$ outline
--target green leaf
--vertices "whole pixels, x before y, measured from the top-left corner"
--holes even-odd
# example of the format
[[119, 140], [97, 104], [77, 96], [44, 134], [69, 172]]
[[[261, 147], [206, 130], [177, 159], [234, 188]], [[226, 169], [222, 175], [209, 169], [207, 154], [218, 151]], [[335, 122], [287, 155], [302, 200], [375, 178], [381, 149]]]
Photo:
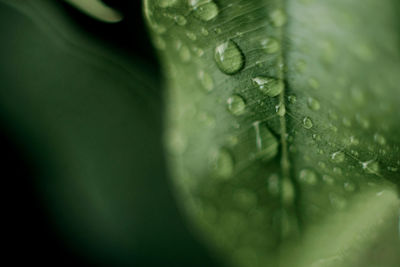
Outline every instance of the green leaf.
[[[396, 188], [400, 183], [400, 139], [399, 115], [400, 109], [399, 77], [400, 58], [398, 24], [399, 5], [396, 0], [317, 1], [313, 0], [244, 0], [166, 1], [144, 0], [144, 13], [163, 64], [168, 87], [166, 98], [166, 142], [169, 153], [169, 163], [182, 208], [189, 218], [195, 232], [233, 266], [358, 266], [362, 264], [361, 257], [368, 257], [372, 266], [371, 248], [378, 245], [394, 252], [400, 248], [397, 230], [391, 228], [395, 223], [399, 205]], [[377, 255], [378, 266], [397, 266], [400, 261], [398, 256], [393, 259]], [[392, 229], [391, 239], [378, 239], [387, 229]]]

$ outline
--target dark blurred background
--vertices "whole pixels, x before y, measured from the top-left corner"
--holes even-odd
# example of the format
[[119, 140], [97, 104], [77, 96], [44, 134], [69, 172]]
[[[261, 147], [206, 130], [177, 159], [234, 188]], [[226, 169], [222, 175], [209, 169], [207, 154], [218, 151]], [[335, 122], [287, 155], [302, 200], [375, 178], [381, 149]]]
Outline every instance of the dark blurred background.
[[3, 244], [6, 248], [2, 261], [17, 265], [23, 263], [57, 266], [62, 265], [106, 266], [212, 266], [216, 264], [205, 247], [194, 238], [176, 205], [171, 184], [167, 176], [161, 141], [162, 135], [162, 75], [142, 18], [141, 1], [108, 0], [104, 2], [118, 10], [125, 16], [120, 23], [109, 24], [93, 19], [62, 1], [31, 0], [27, 1], [1, 0], [0, 8], [0, 135], [2, 186], [2, 198]]

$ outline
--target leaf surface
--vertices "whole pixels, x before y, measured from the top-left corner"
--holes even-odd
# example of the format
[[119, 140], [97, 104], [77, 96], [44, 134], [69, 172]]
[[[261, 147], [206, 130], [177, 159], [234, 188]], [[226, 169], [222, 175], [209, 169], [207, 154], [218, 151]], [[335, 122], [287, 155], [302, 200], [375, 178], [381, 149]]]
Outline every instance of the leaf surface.
[[[279, 263], [289, 266], [294, 263], [285, 260], [293, 249], [300, 251], [296, 260], [300, 266], [348, 266], [357, 266], [359, 260], [378, 239], [379, 233], [392, 226], [398, 211], [397, 186], [400, 182], [399, 127], [400, 96], [399, 89], [399, 67], [398, 5], [396, 1], [361, 0], [353, 1], [280, 0], [228, 1], [160, 1], [144, 0], [144, 12], [156, 46], [162, 59], [168, 83], [166, 119], [167, 123], [166, 143], [170, 153], [169, 160], [180, 202], [200, 237], [235, 266], [275, 266]], [[379, 216], [367, 217], [370, 206], [380, 211]], [[399, 242], [395, 238], [387, 246], [398, 250]], [[316, 234], [323, 242], [319, 243], [313, 239]], [[330, 222], [343, 220], [345, 224]]]

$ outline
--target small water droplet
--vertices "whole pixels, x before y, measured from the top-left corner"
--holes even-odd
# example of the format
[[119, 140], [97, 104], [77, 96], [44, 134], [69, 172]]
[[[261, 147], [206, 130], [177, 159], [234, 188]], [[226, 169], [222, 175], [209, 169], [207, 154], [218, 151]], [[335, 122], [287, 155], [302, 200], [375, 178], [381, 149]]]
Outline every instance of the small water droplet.
[[275, 9], [270, 15], [272, 24], [276, 27], [281, 27], [285, 25], [287, 21], [287, 19], [286, 15], [283, 10], [279, 9]]
[[208, 36], [209, 34], [208, 30], [206, 28], [202, 27], [200, 32], [202, 32], [200, 33], [204, 36]]
[[313, 123], [311, 119], [309, 117], [305, 117], [302, 122], [303, 123], [303, 127], [306, 129], [311, 129], [313, 127]]
[[283, 90], [284, 89], [284, 85], [282, 81], [276, 79], [259, 76], [252, 79], [253, 84], [258, 87], [259, 90], [265, 94], [270, 97], [274, 97], [279, 95]]
[[186, 36], [189, 37], [187, 38], [193, 41], [197, 40], [197, 37], [195, 33], [188, 31], [190, 32], [186, 32]]
[[157, 49], [161, 50], [165, 50], [166, 46], [166, 41], [165, 43], [164, 39], [159, 36], [157, 36], [154, 40], [154, 44]]
[[244, 56], [242, 52], [237, 44], [231, 40], [229, 40], [217, 46], [215, 50], [214, 58], [216, 62], [219, 69], [224, 73], [230, 75], [234, 74], [240, 71], [244, 66], [245, 61]]
[[184, 62], [189, 62], [191, 58], [191, 53], [188, 47], [183, 45], [180, 49], [179, 53], [180, 59]]
[[344, 184], [344, 187], [345, 191], [350, 192], [354, 192], [356, 188], [356, 185], [354, 183], [350, 181], [346, 181]]
[[178, 0], [158, 0], [158, 5], [163, 8], [170, 7], [176, 4]]
[[378, 133], [377, 132], [374, 136], [374, 141], [381, 145], [385, 145], [386, 144], [386, 140], [385, 137]]
[[334, 173], [338, 175], [342, 175], [342, 169], [338, 167], [334, 167], [333, 170]]
[[304, 73], [307, 67], [307, 65], [305, 61], [303, 60], [298, 60], [295, 65], [296, 69], [299, 73]]
[[334, 178], [330, 177], [332, 176], [327, 175], [323, 175], [322, 179], [325, 183], [329, 185], [333, 185], [334, 183]]
[[340, 163], [344, 161], [345, 160], [345, 156], [344, 152], [340, 151], [338, 151], [334, 153], [331, 156], [331, 158], [332, 162], [336, 163]]
[[223, 148], [215, 154], [213, 155], [212, 159], [212, 163], [211, 165], [213, 172], [218, 178], [227, 179], [231, 177], [234, 171], [234, 161], [233, 157], [229, 151]]
[[297, 102], [297, 97], [294, 95], [289, 95], [288, 98], [289, 103], [294, 104]]
[[244, 114], [246, 110], [246, 105], [245, 101], [241, 96], [237, 95], [232, 95], [234, 96], [229, 97], [227, 101], [228, 107], [228, 109], [233, 115], [238, 116]]
[[315, 89], [319, 89], [320, 85], [320, 83], [314, 78], [310, 78], [308, 81], [309, 84], [311, 88]]
[[214, 83], [212, 77], [207, 73], [203, 71], [200, 71], [198, 75], [198, 77], [204, 90], [207, 92], [211, 92], [212, 91], [214, 87]]
[[261, 126], [259, 121], [257, 121], [253, 123], [253, 124], [256, 140], [255, 141], [257, 152], [251, 157], [262, 159], [263, 161], [267, 161], [273, 158], [277, 155], [278, 151], [278, 146], [279, 146], [278, 142], [276, 138], [269, 130], [266, 126], [267, 125], [261, 124]]
[[311, 185], [315, 185], [317, 182], [317, 176], [315, 172], [309, 169], [303, 169], [302, 171], [301, 169], [299, 176], [299, 180], [304, 183]]
[[309, 97], [307, 101], [307, 104], [310, 109], [316, 111], [320, 109], [320, 105], [319, 101], [311, 97]]
[[275, 106], [276, 112], [279, 116], [283, 117], [286, 113], [286, 110], [285, 105], [284, 105], [281, 103]]
[[180, 15], [178, 15], [174, 17], [175, 22], [179, 25], [182, 26], [186, 25], [187, 21], [185, 17]]
[[292, 181], [288, 178], [283, 178], [282, 183], [282, 199], [284, 204], [289, 205], [293, 204], [295, 197], [295, 189]]
[[203, 21], [209, 21], [213, 19], [217, 16], [219, 11], [218, 7], [214, 1], [210, 0], [206, 2], [204, 1], [196, 1], [190, 0], [192, 1], [189, 1], [192, 6], [194, 12], [194, 16], [199, 19]]
[[271, 38], [266, 38], [261, 41], [261, 45], [264, 50], [269, 54], [272, 54], [278, 52], [280, 48], [279, 42], [275, 39]]
[[353, 145], [358, 145], [359, 143], [359, 141], [356, 137], [352, 136], [350, 138], [350, 144]]
[[369, 160], [371, 161], [363, 162], [361, 163], [363, 170], [364, 170], [368, 173], [372, 174], [376, 174], [379, 173], [379, 163], [374, 160]]
[[370, 122], [365, 118], [358, 114], [357, 113], [356, 118], [357, 121], [363, 128], [368, 129], [370, 126]]

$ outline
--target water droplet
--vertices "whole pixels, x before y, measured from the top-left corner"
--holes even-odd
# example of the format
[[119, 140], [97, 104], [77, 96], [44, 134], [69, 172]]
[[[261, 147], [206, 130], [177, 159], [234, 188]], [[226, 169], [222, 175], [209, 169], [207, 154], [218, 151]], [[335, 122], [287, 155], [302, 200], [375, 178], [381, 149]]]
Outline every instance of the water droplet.
[[296, 69], [299, 73], [304, 73], [307, 67], [307, 65], [305, 61], [303, 60], [298, 60], [295, 65]]
[[302, 122], [303, 123], [303, 127], [306, 129], [311, 129], [313, 127], [313, 123], [311, 119], [309, 117], [305, 117]]
[[369, 160], [371, 161], [363, 162], [361, 163], [363, 170], [364, 170], [368, 173], [373, 174], [377, 174], [379, 171], [379, 163], [374, 160]]
[[283, 178], [282, 183], [282, 199], [284, 204], [289, 205], [293, 204], [295, 197], [295, 189], [292, 181], [288, 178]]
[[205, 3], [205, 1], [193, 0], [189, 1], [190, 5], [191, 4], [194, 11], [194, 16], [199, 19], [203, 21], [209, 21], [213, 19], [217, 16], [219, 11], [218, 7], [214, 2], [210, 0]]
[[158, 0], [158, 5], [163, 8], [170, 7], [177, 3], [177, 0]]
[[286, 14], [285, 14], [283, 10], [279, 9], [277, 9], [270, 14], [272, 24], [276, 27], [281, 27], [285, 25], [287, 20]]
[[182, 26], [186, 25], [187, 21], [185, 17], [180, 15], [178, 15], [174, 17], [175, 22], [179, 25]]
[[261, 44], [262, 48], [269, 54], [272, 54], [278, 52], [280, 48], [280, 46], [277, 40], [272, 38], [262, 39]]
[[275, 136], [273, 136], [271, 132], [269, 130], [263, 123], [261, 126], [259, 121], [253, 123], [254, 130], [255, 132], [256, 138], [255, 142], [257, 151], [252, 157], [262, 159], [263, 161], [267, 161], [271, 159], [276, 156], [278, 152], [278, 148], [279, 144]]
[[344, 161], [345, 159], [345, 154], [341, 151], [340, 151], [333, 153], [331, 156], [331, 158], [332, 162], [336, 163], [340, 163]]
[[386, 140], [385, 137], [377, 133], [374, 135], [374, 141], [381, 145], [385, 145], [386, 144]]
[[228, 109], [233, 115], [238, 116], [244, 114], [246, 110], [245, 111], [246, 105], [245, 101], [241, 96], [237, 95], [232, 95], [234, 96], [229, 97], [227, 101], [228, 107]]
[[320, 83], [314, 78], [310, 78], [308, 81], [309, 84], [311, 88], [316, 89], [318, 89], [320, 87]]
[[338, 175], [342, 175], [342, 169], [338, 167], [334, 167], [333, 170], [334, 173]]
[[310, 109], [316, 111], [320, 109], [320, 105], [319, 101], [311, 97], [309, 97], [307, 101], [307, 104]]
[[353, 145], [358, 145], [359, 143], [359, 141], [356, 137], [352, 136], [350, 138], [350, 144]]
[[286, 109], [284, 104], [281, 103], [275, 106], [276, 112], [279, 116], [283, 117], [286, 113]]
[[214, 156], [213, 154], [212, 165], [213, 173], [218, 177], [224, 179], [230, 178], [232, 175], [234, 171], [234, 160], [231, 154], [228, 150], [224, 149], [219, 150]]
[[269, 78], [260, 76], [252, 79], [253, 84], [257, 86], [259, 90], [270, 97], [274, 97], [279, 95], [283, 90], [284, 89], [284, 85], [282, 81], [273, 78]]
[[245, 60], [242, 52], [237, 44], [230, 40], [221, 44], [216, 47], [214, 57], [216, 62], [219, 69], [226, 74], [231, 75], [236, 73], [241, 70], [244, 66]]
[[157, 49], [161, 50], [165, 50], [166, 46], [166, 41], [165, 43], [164, 39], [159, 36], [157, 36], [154, 40], [154, 44]]
[[198, 75], [198, 77], [204, 90], [207, 92], [208, 92], [212, 91], [214, 87], [214, 83], [212, 77], [207, 73], [203, 71], [200, 71]]
[[186, 32], [186, 36], [189, 37], [187, 38], [193, 41], [197, 40], [197, 37], [195, 33], [191, 32]]
[[365, 118], [358, 114], [357, 113], [356, 118], [357, 121], [363, 128], [368, 129], [370, 126], [370, 122]]
[[202, 27], [201, 30], [201, 34], [204, 36], [208, 36], [209, 34], [208, 30], [206, 28]]
[[331, 176], [327, 175], [323, 175], [322, 179], [325, 183], [329, 185], [333, 185], [334, 184], [334, 180]]
[[303, 169], [302, 171], [301, 169], [299, 176], [299, 180], [304, 183], [311, 185], [315, 185], [317, 182], [317, 176], [315, 172], [311, 170], [307, 169]]
[[191, 58], [191, 54], [189, 49], [188, 47], [183, 45], [180, 49], [179, 54], [180, 57], [183, 62], [189, 62]]
[[297, 102], [297, 97], [294, 95], [289, 95], [288, 98], [289, 103], [294, 104]]
[[354, 183], [350, 181], [346, 181], [344, 184], [344, 187], [345, 191], [350, 192], [354, 192], [356, 188], [356, 185]]

